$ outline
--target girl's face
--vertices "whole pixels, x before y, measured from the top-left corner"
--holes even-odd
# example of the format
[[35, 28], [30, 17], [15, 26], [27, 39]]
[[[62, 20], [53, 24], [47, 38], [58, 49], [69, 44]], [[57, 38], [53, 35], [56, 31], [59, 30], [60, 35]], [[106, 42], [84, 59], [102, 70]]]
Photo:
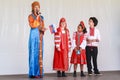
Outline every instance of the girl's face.
[[78, 26], [77, 30], [78, 28], [78, 32], [82, 32], [83, 31], [82, 26]]
[[92, 19], [90, 19], [89, 22], [90, 27], [93, 28], [94, 27], [94, 23]]
[[40, 7], [36, 5], [33, 10], [34, 12], [35, 13], [40, 11]]
[[66, 26], [66, 22], [61, 22], [61, 28], [65, 28]]

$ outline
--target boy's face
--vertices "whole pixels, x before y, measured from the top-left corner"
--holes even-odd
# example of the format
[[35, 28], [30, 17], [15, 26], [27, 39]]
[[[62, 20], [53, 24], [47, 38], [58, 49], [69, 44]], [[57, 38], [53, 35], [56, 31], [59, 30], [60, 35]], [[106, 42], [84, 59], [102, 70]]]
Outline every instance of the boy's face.
[[92, 19], [90, 19], [89, 22], [90, 27], [93, 28], [94, 27], [94, 23]]

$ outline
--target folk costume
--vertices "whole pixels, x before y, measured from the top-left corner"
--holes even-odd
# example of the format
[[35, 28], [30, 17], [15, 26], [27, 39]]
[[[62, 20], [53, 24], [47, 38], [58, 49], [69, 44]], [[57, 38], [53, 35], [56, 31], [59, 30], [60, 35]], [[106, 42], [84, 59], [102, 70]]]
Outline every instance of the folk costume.
[[[40, 77], [38, 76], [42, 77], [43, 75], [43, 35], [45, 33], [41, 30], [44, 28], [44, 20], [43, 16], [40, 16], [37, 20], [37, 16], [32, 13], [33, 14], [30, 14], [28, 18], [30, 27], [31, 27], [30, 31], [29, 42], [29, 76], [30, 78], [35, 77]], [[40, 4], [39, 3], [35, 1], [35, 2], [32, 3], [32, 11], [33, 9], [36, 5], [40, 7]]]
[[[91, 43], [87, 43], [87, 47], [86, 46], [87, 68], [88, 68], [88, 72], [89, 74], [92, 74], [92, 64], [91, 64], [91, 58], [93, 62], [93, 66], [94, 66], [94, 73], [98, 73], [99, 71], [97, 65], [98, 44], [99, 44], [99, 42], [91, 42]], [[98, 39], [100, 41], [100, 33], [99, 33], [99, 30], [95, 28], [88, 28], [88, 30], [87, 31], [88, 33], [87, 33], [87, 39], [92, 40], [92, 39]], [[93, 59], [92, 58], [93, 58]]]
[[54, 55], [53, 64], [53, 70], [57, 70], [59, 75], [57, 76], [60, 77], [61, 72], [59, 71], [63, 71], [63, 78], [65, 76], [64, 73], [64, 72], [68, 70], [69, 64], [68, 54], [71, 46], [71, 43], [69, 31], [67, 27], [67, 24], [64, 30], [62, 30], [61, 25], [62, 22], [66, 22], [65, 18], [61, 18], [59, 24], [59, 28], [58, 26], [57, 31], [54, 35], [55, 43]]
[[85, 49], [86, 45], [86, 29], [83, 21], [82, 20], [78, 26], [79, 27], [83, 28], [82, 29], [82, 31], [77, 31], [73, 33], [73, 40], [72, 41], [73, 49], [71, 57], [71, 59], [70, 63], [73, 64], [74, 64], [74, 70], [73, 77], [76, 77], [77, 76], [76, 72], [77, 66], [77, 64], [80, 64], [81, 74], [80, 75], [81, 77], [85, 77], [85, 74], [83, 72], [83, 65], [87, 63], [86, 60], [86, 53]]

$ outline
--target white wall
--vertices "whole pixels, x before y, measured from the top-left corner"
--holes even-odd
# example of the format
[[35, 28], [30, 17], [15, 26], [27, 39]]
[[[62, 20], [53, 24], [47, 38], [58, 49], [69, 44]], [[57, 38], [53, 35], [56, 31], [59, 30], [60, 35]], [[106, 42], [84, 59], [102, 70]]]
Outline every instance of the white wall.
[[[80, 20], [84, 20], [86, 27], [90, 27], [88, 25], [88, 20], [90, 16], [94, 16], [98, 18], [99, 22], [98, 26], [97, 27], [100, 31], [102, 40], [100, 44], [99, 49], [98, 61], [99, 69], [103, 71], [120, 70], [120, 64], [119, 60], [120, 54], [120, 41], [119, 43], [120, 36], [119, 38], [120, 31], [119, 33], [120, 27], [120, 15], [119, 17], [120, 11], [120, 5], [119, 7], [120, 0], [39, 0], [41, 5], [41, 12], [45, 19], [45, 24], [47, 28], [49, 24], [53, 23], [57, 25], [58, 25], [59, 20], [62, 16], [66, 18], [67, 20], [68, 26], [71, 32], [70, 31], [71, 35], [72, 38], [72, 33], [76, 30], [76, 26], [79, 24]], [[27, 18], [31, 11], [31, 3], [35, 0], [0, 0], [0, 75], [13, 74], [27, 74], [28, 72], [28, 45], [29, 31], [30, 29], [28, 24], [28, 20]], [[45, 34], [44, 38], [45, 46], [44, 63], [44, 67], [45, 73], [53, 73], [52, 66], [53, 57], [54, 49], [54, 44], [53, 35], [50, 34], [49, 29]], [[86, 71], [86, 66], [85, 69]]]

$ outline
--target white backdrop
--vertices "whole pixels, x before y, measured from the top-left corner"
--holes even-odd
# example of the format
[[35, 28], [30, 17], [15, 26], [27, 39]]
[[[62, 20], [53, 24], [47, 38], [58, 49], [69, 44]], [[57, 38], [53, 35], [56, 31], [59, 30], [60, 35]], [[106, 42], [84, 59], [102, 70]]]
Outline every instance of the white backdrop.
[[[45, 25], [47, 28], [49, 24], [53, 23], [57, 25], [58, 25], [59, 19], [64, 16], [67, 20], [68, 26], [70, 30], [71, 36], [72, 38], [72, 33], [76, 30], [76, 26], [79, 24], [80, 20], [84, 21], [86, 25], [86, 27], [90, 27], [88, 25], [88, 21], [89, 17], [94, 16], [98, 18], [99, 22], [98, 26], [97, 27], [100, 31], [102, 40], [99, 46], [98, 64], [101, 71], [105, 71], [120, 70], [120, 40], [119, 42], [120, 36], [119, 38], [120, 31], [119, 33], [120, 27], [120, 0], [38, 0], [36, 1], [40, 1], [41, 7], [41, 12], [45, 19]], [[28, 24], [28, 15], [30, 14], [31, 10], [31, 3], [35, 0], [0, 0], [0, 75], [15, 74], [27, 74], [28, 72], [28, 44], [29, 32], [30, 28]], [[44, 69], [45, 73], [53, 73], [52, 66], [53, 57], [54, 49], [54, 44], [53, 35], [51, 35], [49, 30], [45, 33], [44, 40], [45, 44], [44, 59]], [[85, 67], [85, 72], [86, 70], [86, 65]], [[78, 70], [79, 72], [79, 67]]]

